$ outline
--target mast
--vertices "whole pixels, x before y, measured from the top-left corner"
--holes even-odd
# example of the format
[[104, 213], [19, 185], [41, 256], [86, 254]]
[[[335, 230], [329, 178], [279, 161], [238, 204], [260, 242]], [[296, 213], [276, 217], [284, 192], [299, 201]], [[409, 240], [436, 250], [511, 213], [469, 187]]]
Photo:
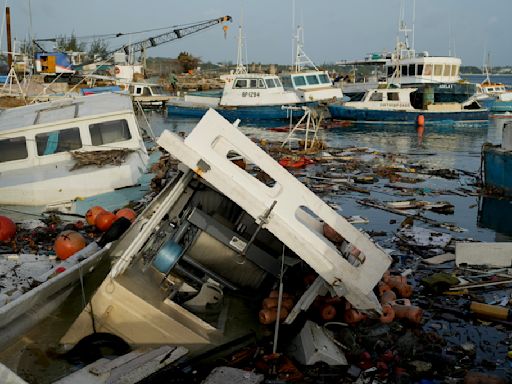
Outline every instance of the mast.
[[319, 70], [318, 69], [313, 62], [307, 55], [304, 51], [303, 46], [304, 32], [302, 26], [298, 25], [295, 37], [295, 43], [296, 41], [295, 50], [295, 56], [294, 60], [293, 69], [296, 72], [300, 72], [304, 69], [306, 65], [312, 66], [315, 70]]
[[246, 67], [244, 64], [244, 49], [242, 27], [243, 26], [239, 25], [238, 41], [237, 48], [237, 63], [235, 71], [235, 74], [247, 74], [248, 72]]

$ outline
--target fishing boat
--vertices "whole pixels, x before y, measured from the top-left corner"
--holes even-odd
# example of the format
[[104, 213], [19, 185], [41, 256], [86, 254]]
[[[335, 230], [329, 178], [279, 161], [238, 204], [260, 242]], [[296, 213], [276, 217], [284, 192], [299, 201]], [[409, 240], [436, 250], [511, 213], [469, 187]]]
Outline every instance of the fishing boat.
[[492, 112], [499, 113], [512, 112], [512, 90], [507, 89], [504, 83], [497, 83], [490, 81], [489, 77], [481, 83], [477, 85], [477, 92], [476, 99]]
[[417, 88], [389, 88], [385, 89], [372, 89], [366, 92], [362, 100], [329, 104], [328, 109], [333, 119], [354, 121], [368, 123], [417, 124], [419, 116], [422, 116], [426, 124], [455, 121], [464, 122], [471, 122], [488, 121], [488, 110], [483, 108], [474, 100], [468, 103], [430, 103], [425, 99], [424, 95], [416, 94]]
[[135, 117], [130, 96], [110, 93], [88, 96], [77, 96], [0, 111], [0, 204], [10, 206], [62, 209], [74, 213], [77, 201], [136, 185], [146, 170], [149, 158]]
[[[397, 39], [395, 49], [391, 52], [373, 53], [362, 60], [347, 60], [336, 63], [343, 66], [353, 66], [360, 65], [373, 67], [376, 74], [368, 81], [357, 81], [356, 76], [349, 77], [348, 81], [339, 82], [345, 96], [349, 97], [353, 101], [361, 100], [367, 90], [382, 87], [394, 86], [396, 87], [417, 88], [416, 93], [421, 97], [426, 97], [437, 103], [462, 103], [466, 101], [476, 93], [476, 85], [464, 80], [460, 76], [461, 59], [457, 57], [432, 55], [427, 51], [416, 51], [414, 44], [414, 38], [415, 26], [408, 28], [403, 18], [405, 7], [403, 1], [400, 10], [401, 20], [399, 26], [399, 33], [402, 37]], [[412, 38], [408, 35], [412, 32]]]
[[[192, 94], [169, 101], [168, 106], [169, 115], [200, 117], [210, 108], [217, 110], [222, 116], [232, 121], [236, 119], [247, 120], [284, 119], [290, 118], [290, 110], [285, 107], [315, 106], [319, 103], [343, 98], [341, 89], [334, 87], [326, 71], [321, 71], [317, 68], [299, 73], [295, 72], [281, 78], [275, 74], [255, 73], [249, 73], [242, 59], [242, 33], [240, 27], [239, 32], [238, 56], [236, 70], [229, 74], [221, 76], [225, 84], [220, 96], [214, 96], [210, 93], [204, 95]], [[304, 112], [300, 109], [295, 109], [294, 116], [301, 117]]]
[[[319, 275], [304, 293], [285, 320], [290, 324], [301, 310], [306, 310], [320, 291], [327, 289], [334, 295], [344, 296], [355, 308], [379, 314], [381, 307], [372, 290], [392, 261], [385, 251], [336, 212], [229, 122], [213, 110], [209, 110], [185, 139], [169, 131], [164, 131], [157, 143], [180, 162], [173, 179], [146, 208], [109, 252], [116, 261], [109, 275], [95, 293], [88, 307], [80, 315], [60, 341], [65, 345], [73, 345], [93, 331], [92, 315], [96, 331], [114, 333], [132, 346], [149, 345], [181, 345], [196, 354], [245, 335], [258, 322], [258, 309], [261, 292], [267, 292], [279, 278], [297, 268], [301, 270], [309, 265]], [[340, 249], [326, 236], [326, 226], [339, 233], [343, 245]], [[253, 172], [256, 168], [267, 174], [267, 180], [256, 179]], [[272, 321], [271, 311], [260, 313], [260, 321]], [[245, 161], [233, 161], [234, 154]]]

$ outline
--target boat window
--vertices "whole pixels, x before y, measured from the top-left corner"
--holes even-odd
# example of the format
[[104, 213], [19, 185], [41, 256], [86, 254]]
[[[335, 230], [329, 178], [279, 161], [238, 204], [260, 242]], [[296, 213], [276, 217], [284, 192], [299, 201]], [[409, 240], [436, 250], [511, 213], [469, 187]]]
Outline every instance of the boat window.
[[319, 84], [319, 81], [317, 76], [315, 75], [310, 75], [306, 76], [306, 77], [308, 85], [315, 85]]
[[100, 145], [117, 142], [125, 141], [131, 139], [131, 135], [129, 129], [127, 121], [124, 119], [116, 120], [92, 124], [89, 127], [91, 137], [92, 145]]
[[426, 64], [424, 67], [423, 75], [426, 76], [431, 76], [432, 74], [432, 64]]
[[380, 92], [376, 92], [372, 94], [370, 98], [370, 101], [382, 101], [383, 99], [383, 94]]
[[142, 95], [145, 96], [150, 96], [152, 95], [149, 87], [143, 87], [142, 90]]
[[407, 65], [403, 65], [402, 67], [401, 65], [401, 75], [404, 76], [408, 76], [408, 69]]
[[493, 92], [495, 89], [493, 87], [489, 87], [488, 90], [489, 92]]
[[388, 101], [397, 101], [399, 100], [399, 96], [398, 92], [389, 92], [388, 91], [387, 96]]
[[274, 79], [266, 79], [265, 81], [267, 85], [268, 88], [274, 88], [276, 86], [274, 82]]
[[443, 75], [446, 76], [450, 76], [451, 66], [449, 65], [445, 65], [444, 67], [444, 71]]
[[164, 91], [163, 87], [159, 86], [158, 87], [154, 87], [152, 88], [153, 90], [153, 94], [156, 95], [164, 95], [165, 93], [165, 89]]
[[[282, 82], [283, 82], [285, 88], [289, 89], [293, 87], [292, 85], [291, 78], [290, 76], [286, 76], [282, 78]], [[279, 87], [279, 82], [276, 78], [276, 83]]]
[[434, 76], [441, 76], [443, 72], [443, 65], [437, 64], [435, 65], [434, 66]]
[[453, 73], [452, 76], [458, 76], [459, 74], [459, 67], [458, 65], [454, 65], [454, 71], [451, 72]]
[[414, 76], [416, 75], [415, 71], [416, 67], [415, 69], [415, 64], [410, 64], [409, 67], [409, 76]]
[[418, 63], [417, 68], [416, 74], [419, 76], [421, 76], [423, 73], [423, 68], [424, 68], [423, 64], [419, 64]]
[[10, 161], [25, 159], [28, 157], [28, 154], [25, 137], [16, 137], [12, 138], [0, 140], [0, 163]]
[[38, 134], [35, 137], [37, 149], [37, 154], [40, 156], [44, 156], [78, 149], [82, 147], [79, 128], [71, 128]]
[[132, 85], [130, 85], [128, 89], [130, 94], [134, 94], [134, 86]]
[[292, 78], [295, 87], [302, 86], [306, 85], [306, 81], [304, 77], [305, 76], [295, 76]]
[[388, 66], [390, 67], [387, 67], [387, 77], [392, 77], [394, 73], [394, 69], [396, 69], [392, 66]]
[[278, 78], [276, 78], [274, 79], [276, 86], [277, 87], [281, 87], [283, 86], [281, 82]]
[[257, 88], [257, 79], [251, 79], [250, 82], [250, 88]]
[[265, 84], [263, 80], [264, 79], [258, 79], [258, 88], [265, 88]]
[[238, 79], [235, 81], [234, 88], [247, 88], [247, 84], [248, 80], [246, 79]]
[[319, 75], [320, 81], [323, 84], [331, 84], [331, 82], [328, 75], [324, 73]]

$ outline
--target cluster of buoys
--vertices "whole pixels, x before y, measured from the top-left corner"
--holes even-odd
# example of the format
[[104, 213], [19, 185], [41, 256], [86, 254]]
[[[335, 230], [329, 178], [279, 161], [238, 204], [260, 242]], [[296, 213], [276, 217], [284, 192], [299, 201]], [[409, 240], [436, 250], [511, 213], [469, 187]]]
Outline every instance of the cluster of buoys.
[[284, 157], [279, 160], [278, 163], [282, 166], [286, 168], [302, 168], [308, 165], [313, 164], [314, 164], [314, 160], [308, 158], [304, 156], [303, 156], [296, 158]]
[[[268, 325], [273, 323], [277, 320], [278, 316], [277, 309], [278, 311], [278, 299], [279, 295], [278, 291], [271, 291], [268, 297], [263, 300], [262, 304], [262, 308], [258, 315], [259, 320], [261, 324]], [[292, 309], [294, 305], [293, 297], [290, 294], [283, 292], [282, 298], [281, 309], [279, 313], [279, 320], [284, 320]]]
[[[105, 232], [109, 230], [115, 221], [122, 217], [127, 219], [133, 222], [136, 217], [136, 212], [129, 208], [124, 208], [119, 210], [115, 213], [108, 211], [102, 207], [98, 206], [93, 206], [86, 212], [85, 219], [89, 225], [93, 225], [100, 231]], [[84, 237], [79, 232], [71, 230], [67, 230], [60, 233], [57, 237], [54, 243], [54, 251], [59, 259], [64, 260], [71, 256], [85, 247], [87, 243]], [[0, 218], [0, 241], [1, 239], [1, 234], [2, 222]]]
[[16, 224], [9, 218], [5, 216], [0, 216], [0, 242], [5, 242], [9, 241], [13, 239], [16, 233], [17, 229]]

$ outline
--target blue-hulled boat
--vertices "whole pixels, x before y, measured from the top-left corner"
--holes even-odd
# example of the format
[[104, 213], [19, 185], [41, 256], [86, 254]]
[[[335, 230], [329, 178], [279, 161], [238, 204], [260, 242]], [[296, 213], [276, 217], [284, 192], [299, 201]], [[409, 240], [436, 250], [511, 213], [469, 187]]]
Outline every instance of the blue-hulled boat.
[[512, 196], [512, 121], [504, 125], [503, 129], [502, 144], [498, 146], [487, 144], [484, 145], [482, 150], [484, 177], [484, 183], [485, 189], [489, 192], [501, 194], [508, 196]]
[[366, 92], [362, 101], [329, 104], [328, 108], [332, 118], [339, 120], [347, 120], [366, 123], [416, 124], [420, 115], [424, 118], [425, 124], [451, 121], [468, 122], [488, 121], [488, 110], [483, 108], [475, 101], [466, 104], [456, 103], [433, 103], [423, 95], [419, 96], [415, 93], [417, 88], [388, 88], [384, 89], [372, 89]]
[[[275, 74], [249, 73], [242, 61], [242, 40], [240, 28], [237, 65], [236, 70], [229, 74], [220, 77], [224, 82], [224, 87], [220, 95], [204, 94], [206, 95], [188, 94], [181, 98], [172, 99], [168, 101], [168, 115], [174, 115], [196, 117], [202, 117], [209, 108], [213, 108], [224, 117], [231, 121], [235, 119], [252, 120], [286, 119], [290, 117], [290, 111], [287, 107], [315, 106], [320, 102], [326, 102], [344, 98], [341, 89], [333, 86], [327, 71], [318, 70], [312, 63], [313, 70], [303, 70], [303, 65], [296, 65], [294, 71], [281, 78]], [[304, 114], [304, 110], [296, 107], [292, 117], [300, 117]], [[301, 44], [299, 53], [302, 53]]]

